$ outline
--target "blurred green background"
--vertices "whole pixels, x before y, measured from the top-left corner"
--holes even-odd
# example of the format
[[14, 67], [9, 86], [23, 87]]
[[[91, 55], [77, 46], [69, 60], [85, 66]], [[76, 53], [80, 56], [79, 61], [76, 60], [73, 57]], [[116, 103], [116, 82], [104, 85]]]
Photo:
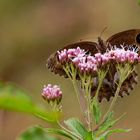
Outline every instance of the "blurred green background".
[[[102, 37], [105, 41], [111, 35], [124, 30], [136, 28], [140, 28], [140, 7], [136, 0], [109, 0], [105, 1], [101, 0], [53, 0], [0, 0], [0, 79], [6, 81], [11, 81], [16, 83], [26, 89], [31, 97], [37, 102], [44, 103], [40, 95], [43, 85], [49, 83], [61, 85], [64, 94], [63, 103], [64, 118], [80, 116], [79, 112], [79, 108], [74, 95], [72, 87], [69, 81], [50, 72], [46, 67], [46, 61], [50, 54], [62, 47], [68, 44], [81, 40], [97, 41], [97, 38], [106, 26], [107, 28]], [[139, 112], [140, 101], [139, 88], [140, 84], [138, 83], [131, 95], [127, 97], [125, 96], [123, 99], [119, 98], [115, 107], [116, 115], [117, 116], [121, 115], [125, 111], [127, 114], [116, 127], [133, 128], [132, 132], [125, 134], [117, 134], [112, 136], [109, 140], [117, 140], [121, 139], [130, 140], [136, 140], [140, 139], [140, 110]], [[39, 123], [48, 126], [46, 122], [41, 122], [37, 119], [20, 113], [9, 112], [1, 110], [0, 113], [0, 140], [15, 140], [21, 131], [30, 125]], [[108, 104], [105, 100], [102, 104], [103, 110], [107, 109]], [[138, 72], [140, 72], [140, 68], [138, 68]]]

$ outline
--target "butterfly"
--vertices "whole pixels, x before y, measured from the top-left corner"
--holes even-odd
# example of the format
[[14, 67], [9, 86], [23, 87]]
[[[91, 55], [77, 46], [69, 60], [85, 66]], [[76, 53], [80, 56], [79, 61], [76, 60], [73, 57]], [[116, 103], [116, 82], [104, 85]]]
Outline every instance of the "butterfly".
[[[140, 47], [140, 29], [131, 29], [133, 30], [129, 30], [123, 31], [113, 35], [110, 37], [105, 41], [103, 41], [99, 36], [98, 38], [98, 42], [84, 41], [77, 42], [72, 44], [70, 44], [59, 50], [60, 51], [64, 49], [76, 48], [79, 47], [92, 55], [99, 52], [104, 53], [106, 52], [110, 45], [111, 46], [118, 46], [118, 47], [123, 44], [124, 45], [130, 45], [133, 47], [137, 46]], [[98, 99], [100, 103], [104, 98], [108, 100], [109, 102], [110, 98], [114, 96], [117, 86], [115, 81], [116, 77], [116, 69], [114, 65], [112, 64], [111, 64], [108, 72], [104, 80], [101, 88], [99, 92]], [[58, 74], [67, 78], [67, 76], [65, 72], [62, 67], [62, 66], [58, 60], [58, 55], [56, 51], [55, 53], [50, 56], [47, 61], [47, 65], [49, 69], [56, 74]], [[134, 88], [134, 84], [137, 84], [137, 77], [138, 75], [136, 71], [133, 71], [129, 76], [123, 83], [120, 90], [119, 94], [122, 98], [125, 94], [129, 95], [130, 91]], [[93, 98], [96, 91], [98, 85], [97, 80], [94, 80], [94, 83], [92, 87], [91, 95]]]

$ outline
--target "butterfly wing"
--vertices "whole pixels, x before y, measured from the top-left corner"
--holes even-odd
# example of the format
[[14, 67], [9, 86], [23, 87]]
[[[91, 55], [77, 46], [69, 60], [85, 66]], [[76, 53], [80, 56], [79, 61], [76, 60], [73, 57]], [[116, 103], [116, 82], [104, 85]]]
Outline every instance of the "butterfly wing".
[[111, 44], [112, 45], [118, 45], [123, 44], [132, 45], [136, 45], [140, 46], [140, 29], [131, 29], [133, 30], [129, 30], [117, 33], [118, 34], [112, 35], [112, 36], [108, 38], [106, 42]]
[[88, 52], [92, 54], [92, 55], [98, 52], [99, 51], [98, 46], [98, 44], [94, 42], [86, 41], [82, 41], [80, 42], [75, 43], [71, 44], [70, 44], [60, 50], [67, 49], [68, 49], [80, 47], [82, 49], [83, 49]]

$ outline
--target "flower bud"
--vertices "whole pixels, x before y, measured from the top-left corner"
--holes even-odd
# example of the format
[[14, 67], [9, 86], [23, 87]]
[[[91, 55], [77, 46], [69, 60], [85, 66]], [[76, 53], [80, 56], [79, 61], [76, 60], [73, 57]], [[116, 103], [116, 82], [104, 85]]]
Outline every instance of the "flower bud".
[[56, 102], [58, 105], [61, 101], [62, 97], [62, 92], [58, 86], [56, 85], [52, 86], [54, 85], [49, 84], [46, 86], [44, 86], [42, 93], [42, 97], [46, 100], [47, 100], [48, 103], [52, 102]]

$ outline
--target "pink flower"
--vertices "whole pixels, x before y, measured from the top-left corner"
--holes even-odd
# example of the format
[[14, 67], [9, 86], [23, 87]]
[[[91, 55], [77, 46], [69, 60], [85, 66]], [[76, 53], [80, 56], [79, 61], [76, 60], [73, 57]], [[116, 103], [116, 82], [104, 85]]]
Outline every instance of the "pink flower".
[[67, 55], [67, 50], [65, 49], [60, 52], [58, 50], [57, 54], [58, 52], [58, 57], [61, 62], [62, 60], [62, 62], [67, 60], [68, 56]]
[[64, 62], [70, 61], [71, 59], [78, 56], [79, 57], [83, 57], [86, 53], [82, 48], [81, 50], [78, 46], [77, 48], [69, 49], [67, 50], [65, 49], [61, 51], [56, 52], [58, 53], [58, 57], [59, 61], [63, 63]]
[[79, 56], [78, 56], [72, 59], [73, 64], [77, 67], [75, 68], [77, 68], [82, 72], [87, 72], [87, 73], [91, 72], [95, 72], [97, 69], [96, 60], [93, 56], [89, 55], [83, 57]]
[[98, 67], [99, 66], [102, 66], [108, 63], [110, 59], [108, 58], [110, 57], [106, 56], [106, 54], [97, 53], [95, 54], [95, 58], [97, 62]]
[[55, 103], [59, 104], [62, 98], [62, 92], [58, 86], [56, 85], [52, 86], [51, 84], [46, 85], [48, 86], [44, 86], [42, 93], [42, 97], [46, 100], [49, 102], [47, 103], [52, 102], [57, 102]]
[[[104, 54], [107, 56], [105, 57], [107, 57], [111, 60], [113, 60], [119, 63], [127, 62], [132, 63], [137, 63], [139, 61], [139, 57], [136, 49], [132, 49], [132, 47], [127, 46], [123, 46], [121, 45], [122, 48], [114, 48], [108, 52]], [[123, 48], [127, 48], [127, 50], [126, 50]]]

